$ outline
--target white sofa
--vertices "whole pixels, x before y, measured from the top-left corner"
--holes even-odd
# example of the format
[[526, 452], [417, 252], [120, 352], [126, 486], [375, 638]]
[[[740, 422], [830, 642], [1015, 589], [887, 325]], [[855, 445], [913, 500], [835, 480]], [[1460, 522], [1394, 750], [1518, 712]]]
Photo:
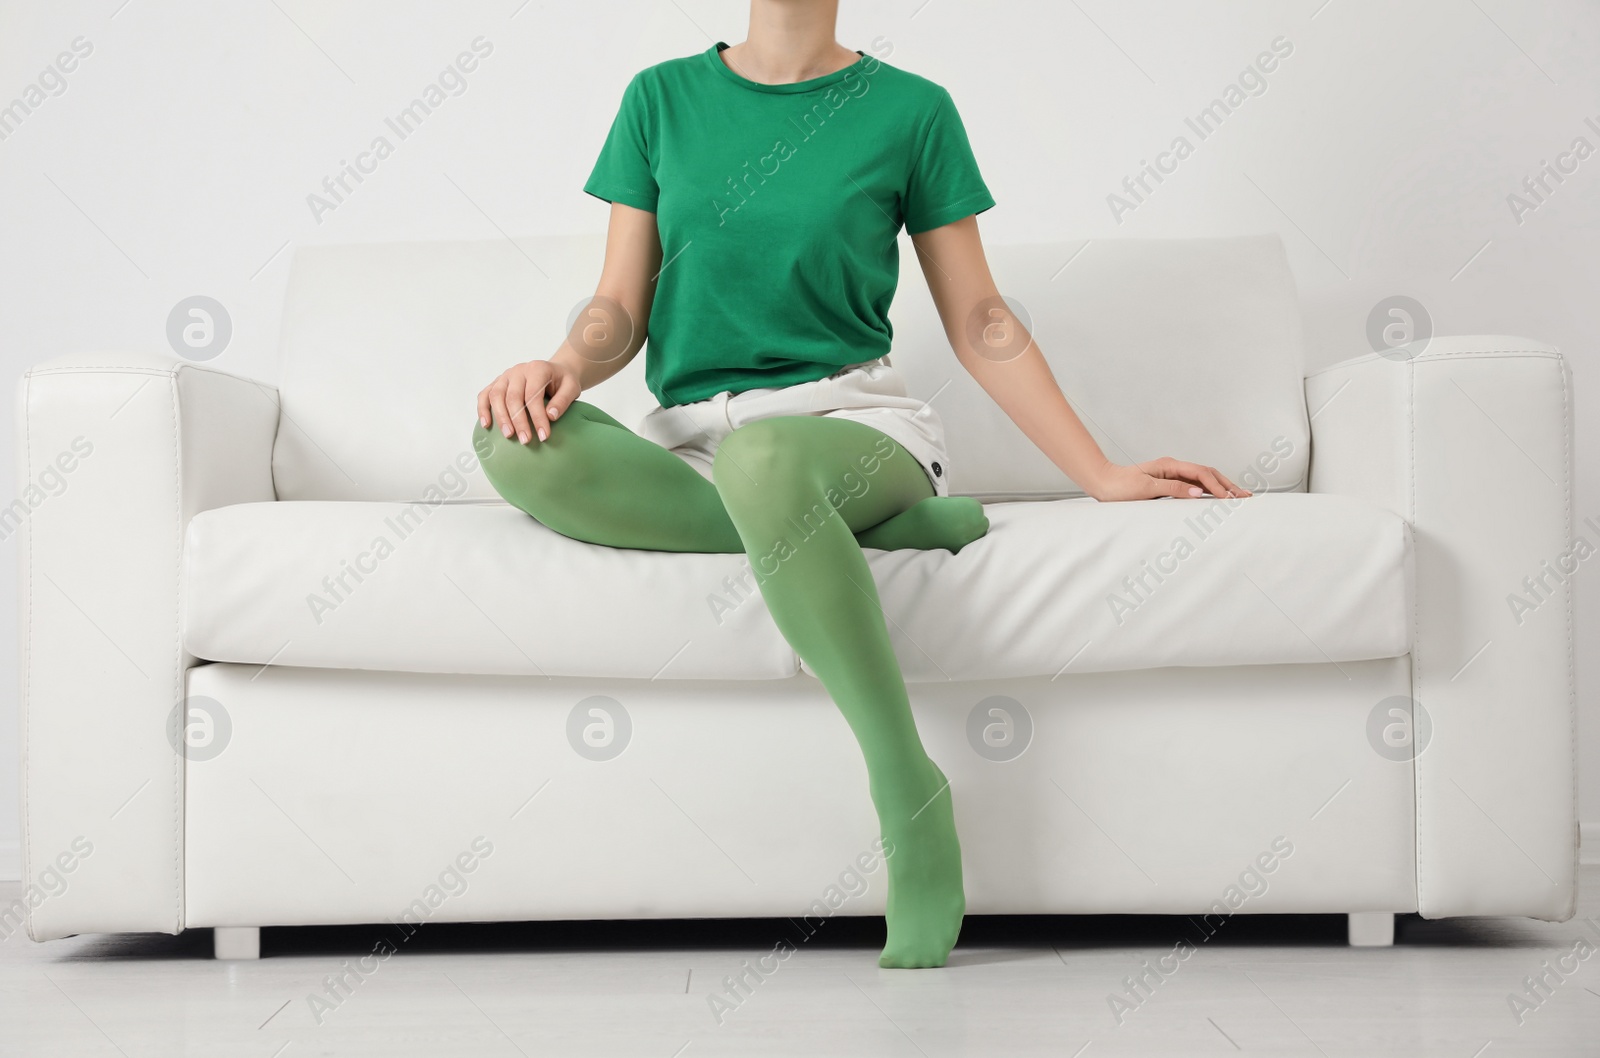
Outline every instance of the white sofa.
[[[261, 925], [882, 913], [881, 873], [858, 891], [848, 873], [877, 836], [862, 765], [846, 725], [772, 625], [741, 556], [612, 551], [564, 539], [495, 499], [469, 449], [474, 393], [505, 365], [551, 352], [599, 273], [600, 238], [306, 248], [295, 257], [276, 388], [159, 351], [68, 356], [30, 370], [19, 389], [20, 557], [23, 846], [31, 937], [216, 927], [219, 955], [255, 954]], [[1301, 318], [1283, 247], [1275, 236], [991, 248], [1000, 287], [1023, 304], [1064, 388], [1115, 460], [1172, 455], [1212, 463], [1258, 489], [1252, 500], [1099, 504], [1078, 494], [957, 366], [908, 253], [893, 358], [947, 424], [953, 489], [989, 502], [992, 533], [963, 551], [869, 553], [927, 746], [954, 783], [970, 913], [1350, 914], [1354, 943], [1388, 943], [1395, 914], [1572, 916], [1577, 844], [1570, 602], [1560, 570], [1571, 541], [1571, 385], [1558, 351], [1518, 337], [1443, 338], [1379, 356], [1352, 329], [1349, 361], [1303, 378]], [[650, 406], [640, 359], [587, 397], [630, 422]]]

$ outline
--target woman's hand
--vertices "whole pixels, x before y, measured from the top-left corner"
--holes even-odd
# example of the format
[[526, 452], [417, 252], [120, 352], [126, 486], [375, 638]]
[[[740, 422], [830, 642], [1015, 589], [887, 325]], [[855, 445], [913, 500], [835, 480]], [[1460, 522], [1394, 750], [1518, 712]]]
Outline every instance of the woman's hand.
[[559, 416], [581, 393], [581, 382], [573, 368], [556, 360], [537, 360], [512, 366], [478, 394], [478, 413], [481, 424], [487, 429], [491, 427], [491, 413], [506, 438], [515, 433], [521, 443], [527, 444], [535, 432], [541, 442], [548, 439], [551, 421]]
[[1101, 502], [1150, 499], [1163, 497], [1200, 498], [1208, 495], [1219, 498], [1248, 497], [1251, 493], [1232, 482], [1214, 468], [1164, 457], [1132, 466], [1106, 463], [1103, 472], [1085, 491]]

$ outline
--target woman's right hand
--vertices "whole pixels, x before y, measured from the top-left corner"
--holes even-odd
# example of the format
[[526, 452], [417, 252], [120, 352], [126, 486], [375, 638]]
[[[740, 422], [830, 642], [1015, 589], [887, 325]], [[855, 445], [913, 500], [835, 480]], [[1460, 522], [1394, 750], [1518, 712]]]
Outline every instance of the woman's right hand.
[[503, 435], [509, 438], [515, 433], [521, 443], [526, 444], [535, 433], [540, 441], [548, 440], [551, 424], [581, 393], [581, 384], [576, 372], [568, 366], [556, 360], [535, 360], [513, 366], [482, 390], [478, 396], [479, 422], [487, 429], [491, 427], [491, 416], [499, 423]]

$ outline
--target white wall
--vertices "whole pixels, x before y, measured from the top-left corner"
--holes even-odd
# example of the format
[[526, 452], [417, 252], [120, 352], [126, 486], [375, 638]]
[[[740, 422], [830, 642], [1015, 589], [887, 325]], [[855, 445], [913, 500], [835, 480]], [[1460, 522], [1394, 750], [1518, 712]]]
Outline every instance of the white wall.
[[[946, 84], [959, 104], [998, 206], [981, 223], [991, 242], [1282, 231], [1301, 287], [1314, 368], [1364, 351], [1368, 311], [1386, 295], [1408, 294], [1425, 304], [1439, 333], [1513, 333], [1557, 343], [1571, 360], [1579, 384], [1576, 517], [1600, 516], [1600, 452], [1586, 402], [1599, 351], [1600, 156], [1587, 159], [1539, 208], [1517, 219], [1506, 196], [1580, 136], [1600, 149], [1600, 8], [1581, 0], [1522, 5], [1511, 0], [1235, 0], [1229, 3], [926, 0], [844, 1], [839, 39], [863, 50], [880, 35], [894, 46], [888, 61]], [[19, 94], [78, 36], [93, 46], [65, 83], [0, 144], [0, 375], [12, 380], [38, 359], [92, 347], [164, 347], [168, 310], [193, 293], [218, 298], [233, 316], [234, 337], [218, 366], [271, 380], [289, 243], [468, 238], [601, 230], [606, 208], [580, 191], [629, 75], [647, 64], [743, 38], [747, 8], [741, 0], [596, 2], [307, 0], [0, 2], [0, 105]], [[305, 199], [480, 34], [494, 45], [458, 97], [450, 98], [343, 204], [317, 222]], [[1294, 50], [1236, 112], [1189, 156], [1146, 202], [1117, 223], [1106, 198], [1281, 35]], [[1600, 823], [1600, 676], [1593, 629], [1600, 614], [1599, 561], [1577, 573], [1584, 821], [1592, 838]], [[0, 877], [17, 837], [15, 679], [0, 699]], [[14, 610], [0, 615], [0, 668], [15, 673]], [[0, 584], [15, 593], [14, 554], [0, 565]], [[0, 437], [10, 468], [14, 423]]]

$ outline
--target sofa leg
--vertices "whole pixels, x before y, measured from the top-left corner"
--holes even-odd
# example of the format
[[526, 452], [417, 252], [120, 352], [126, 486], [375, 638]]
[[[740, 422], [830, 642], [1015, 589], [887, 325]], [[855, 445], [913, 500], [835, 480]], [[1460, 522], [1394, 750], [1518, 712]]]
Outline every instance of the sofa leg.
[[1348, 944], [1353, 947], [1377, 947], [1392, 946], [1394, 942], [1394, 914], [1383, 912], [1363, 912], [1348, 914]]
[[214, 957], [219, 960], [255, 960], [260, 958], [260, 927], [216, 927], [214, 931]]

